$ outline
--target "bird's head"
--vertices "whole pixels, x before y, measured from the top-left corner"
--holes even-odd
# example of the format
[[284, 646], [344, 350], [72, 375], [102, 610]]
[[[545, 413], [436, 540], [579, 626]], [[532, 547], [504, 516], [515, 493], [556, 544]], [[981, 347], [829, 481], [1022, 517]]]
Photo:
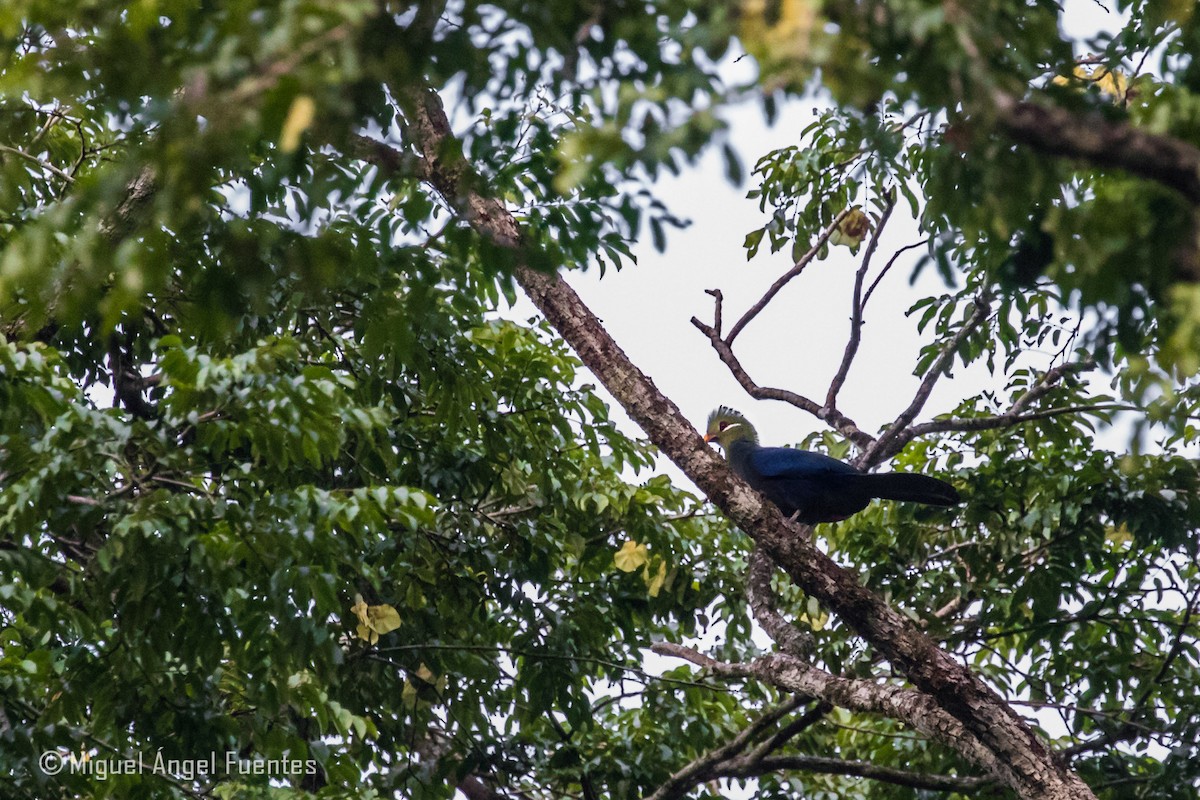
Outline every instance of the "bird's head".
[[706, 431], [704, 438], [705, 442], [716, 441], [727, 453], [731, 444], [736, 441], [746, 439], [757, 443], [757, 434], [754, 428], [742, 414], [726, 406], [720, 406], [709, 415]]

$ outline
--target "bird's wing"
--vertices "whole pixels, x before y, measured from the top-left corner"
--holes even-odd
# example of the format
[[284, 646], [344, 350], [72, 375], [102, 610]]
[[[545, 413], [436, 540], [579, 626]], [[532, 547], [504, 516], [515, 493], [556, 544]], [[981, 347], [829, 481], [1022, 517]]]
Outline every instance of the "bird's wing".
[[749, 457], [753, 469], [764, 478], [813, 477], [828, 475], [839, 475], [860, 474], [858, 470], [850, 465], [820, 453], [783, 447], [763, 447], [758, 449]]

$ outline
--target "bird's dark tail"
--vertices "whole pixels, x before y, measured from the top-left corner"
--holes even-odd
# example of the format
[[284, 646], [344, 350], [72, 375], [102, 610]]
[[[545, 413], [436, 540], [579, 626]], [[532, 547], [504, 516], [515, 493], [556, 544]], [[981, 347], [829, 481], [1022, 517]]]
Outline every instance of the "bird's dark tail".
[[961, 500], [959, 493], [952, 485], [942, 480], [925, 475], [909, 473], [882, 473], [862, 475], [862, 479], [868, 484], [872, 498], [907, 501], [940, 506], [951, 506], [959, 504]]

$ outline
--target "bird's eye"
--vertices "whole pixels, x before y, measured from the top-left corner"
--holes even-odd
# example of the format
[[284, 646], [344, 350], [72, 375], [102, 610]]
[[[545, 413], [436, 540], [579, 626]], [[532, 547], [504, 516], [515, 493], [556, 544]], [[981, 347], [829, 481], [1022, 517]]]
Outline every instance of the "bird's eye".
[[718, 425], [718, 430], [723, 431], [730, 427], [730, 423], [722, 421]]

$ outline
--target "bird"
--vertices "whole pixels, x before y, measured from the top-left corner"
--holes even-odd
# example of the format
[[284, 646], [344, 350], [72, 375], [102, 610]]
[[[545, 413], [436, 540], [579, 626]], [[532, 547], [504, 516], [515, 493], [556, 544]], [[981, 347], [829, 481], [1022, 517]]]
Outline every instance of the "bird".
[[784, 516], [806, 525], [840, 521], [864, 509], [875, 498], [913, 502], [936, 506], [954, 506], [962, 502], [958, 491], [948, 482], [925, 475], [909, 473], [869, 473], [824, 454], [787, 447], [764, 447], [759, 444], [756, 430], [742, 414], [726, 406], [720, 406], [710, 414], [704, 438], [705, 443], [715, 441], [723, 449], [732, 471], [777, 506]]

